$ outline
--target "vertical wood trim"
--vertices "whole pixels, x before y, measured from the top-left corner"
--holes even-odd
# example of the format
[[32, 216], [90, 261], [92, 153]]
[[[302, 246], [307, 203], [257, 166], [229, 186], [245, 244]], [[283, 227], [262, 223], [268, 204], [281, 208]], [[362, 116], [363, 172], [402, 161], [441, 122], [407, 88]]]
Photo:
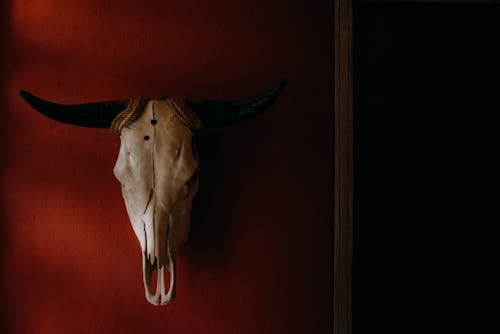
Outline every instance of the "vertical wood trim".
[[334, 146], [334, 232], [333, 259], [334, 263], [333, 284], [333, 320], [334, 334], [350, 334], [352, 329], [352, 243], [353, 177], [353, 140], [352, 65], [352, 0], [334, 0], [334, 43], [335, 47], [334, 62], [335, 71], [334, 78], [334, 119], [335, 123]]

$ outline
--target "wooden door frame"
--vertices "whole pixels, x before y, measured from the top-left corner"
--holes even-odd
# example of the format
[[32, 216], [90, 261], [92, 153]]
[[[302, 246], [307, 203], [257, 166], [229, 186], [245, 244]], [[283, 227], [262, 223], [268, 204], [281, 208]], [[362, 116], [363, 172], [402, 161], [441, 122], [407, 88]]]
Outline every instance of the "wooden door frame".
[[352, 239], [353, 203], [353, 132], [352, 67], [352, 0], [334, 0], [334, 116], [334, 199], [334, 204], [333, 281], [333, 334], [350, 334], [352, 330], [352, 275], [351, 271], [352, 263]]

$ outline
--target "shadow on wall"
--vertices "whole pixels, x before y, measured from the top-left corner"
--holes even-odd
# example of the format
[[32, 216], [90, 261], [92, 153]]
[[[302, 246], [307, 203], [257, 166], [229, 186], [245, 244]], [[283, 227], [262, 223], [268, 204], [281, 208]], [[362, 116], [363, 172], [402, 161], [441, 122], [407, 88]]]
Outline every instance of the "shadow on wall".
[[[227, 178], [232, 176], [222, 173], [228, 169], [217, 168], [225, 158], [221, 157], [224, 153], [220, 149], [221, 145], [218, 141], [219, 137], [207, 133], [203, 133], [197, 136], [196, 141], [200, 158], [200, 185], [198, 193], [193, 205], [190, 233], [186, 246], [190, 261], [193, 261], [198, 266], [200, 265], [209, 267], [222, 265], [227, 254], [226, 250], [230, 233], [228, 224], [228, 220], [225, 216], [227, 212], [218, 210], [221, 206], [216, 203], [224, 203], [229, 195], [228, 190], [229, 182], [224, 182]], [[217, 190], [214, 196], [213, 190]], [[205, 251], [211, 248], [210, 252]], [[212, 245], [217, 245], [216, 249]]]

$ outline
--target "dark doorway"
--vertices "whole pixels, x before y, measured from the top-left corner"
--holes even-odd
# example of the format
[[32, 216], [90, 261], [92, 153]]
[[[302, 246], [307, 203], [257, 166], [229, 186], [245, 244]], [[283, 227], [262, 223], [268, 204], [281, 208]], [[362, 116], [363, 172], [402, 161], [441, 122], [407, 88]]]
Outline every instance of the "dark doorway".
[[500, 6], [483, 4], [354, 3], [354, 221], [353, 310], [353, 333], [500, 333], [500, 147]]

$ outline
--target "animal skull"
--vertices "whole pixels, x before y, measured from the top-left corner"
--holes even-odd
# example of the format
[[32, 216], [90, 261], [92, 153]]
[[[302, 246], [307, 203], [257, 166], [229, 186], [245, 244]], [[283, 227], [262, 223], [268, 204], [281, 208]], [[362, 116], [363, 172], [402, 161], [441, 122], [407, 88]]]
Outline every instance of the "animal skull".
[[[48, 117], [67, 124], [91, 127], [108, 128], [120, 134], [121, 146], [113, 172], [122, 186], [122, 193], [133, 230], [140, 244], [142, 252], [143, 279], [146, 299], [153, 305], [168, 304], [175, 298], [175, 257], [179, 248], [184, 244], [188, 236], [192, 203], [198, 189], [198, 159], [192, 132], [203, 128], [231, 124], [254, 116], [271, 106], [278, 97], [285, 84], [283, 82], [262, 97], [246, 102], [220, 101], [192, 101], [174, 97], [161, 100], [145, 100], [141, 98], [132, 98], [128, 100], [74, 105], [64, 105], [45, 101], [25, 91], [19, 91], [23, 99], [35, 109]], [[170, 272], [169, 290], [165, 293], [165, 268]], [[155, 269], [157, 273], [156, 292], [152, 292], [152, 279]]]
[[[189, 228], [191, 204], [198, 187], [197, 169], [199, 164], [192, 143], [192, 134], [166, 102], [157, 100], [148, 102], [141, 116], [128, 127], [123, 128], [121, 132], [121, 146], [114, 170], [115, 175], [122, 185], [122, 193], [133, 229], [140, 243], [143, 254], [143, 270], [146, 298], [153, 304], [157, 304], [161, 294], [161, 304], [169, 303], [174, 297], [175, 289], [175, 255], [178, 249], [187, 239]], [[158, 268], [156, 293], [153, 295], [150, 290], [152, 271]], [[170, 288], [167, 295], [164, 291], [164, 270], [166, 266], [170, 273]]]

